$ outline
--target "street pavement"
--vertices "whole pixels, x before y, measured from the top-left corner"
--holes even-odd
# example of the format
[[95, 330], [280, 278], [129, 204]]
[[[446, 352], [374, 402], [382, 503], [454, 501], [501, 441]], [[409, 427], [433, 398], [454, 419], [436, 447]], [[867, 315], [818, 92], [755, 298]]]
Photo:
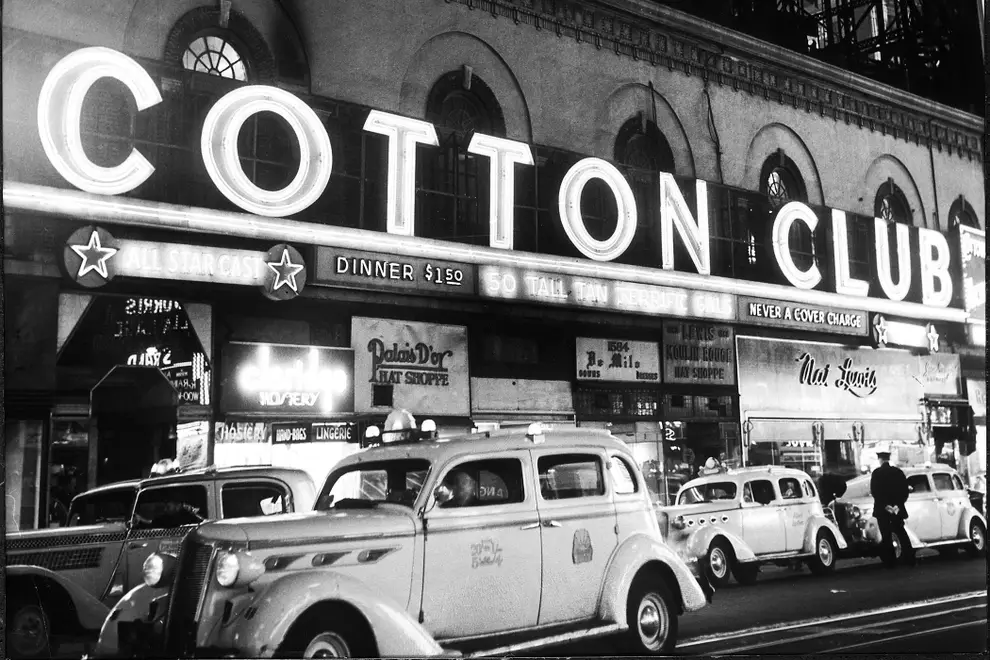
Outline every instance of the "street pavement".
[[[699, 612], [686, 614], [680, 619], [678, 654], [699, 656], [832, 653], [920, 653], [922, 648], [934, 653], [987, 653], [987, 560], [941, 556], [924, 550], [916, 566], [887, 569], [876, 559], [849, 560], [839, 563], [836, 573], [822, 577], [814, 576], [805, 568], [798, 570], [776, 567], [765, 568], [755, 585], [743, 586], [734, 583], [716, 592], [713, 603]], [[619, 653], [614, 640], [606, 638], [545, 649], [526, 656], [607, 656]]]

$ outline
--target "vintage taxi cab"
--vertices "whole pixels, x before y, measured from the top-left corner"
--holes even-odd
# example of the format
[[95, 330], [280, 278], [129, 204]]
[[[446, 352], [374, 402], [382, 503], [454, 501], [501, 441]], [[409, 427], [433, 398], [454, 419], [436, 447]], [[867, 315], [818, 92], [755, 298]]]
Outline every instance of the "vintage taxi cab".
[[163, 475], [98, 487], [76, 496], [70, 504], [67, 527], [10, 533], [6, 536], [7, 568], [7, 650], [12, 657], [48, 657], [53, 641], [95, 639], [112, 607], [129, 590], [144, 586], [142, 565], [148, 556], [158, 551], [177, 552], [183, 536], [196, 525], [208, 519], [312, 509], [316, 488], [306, 471], [263, 466], [239, 468], [207, 468], [182, 472], [162, 463]]
[[[908, 517], [905, 523], [905, 530], [914, 549], [927, 547], [936, 549], [941, 553], [953, 553], [964, 547], [971, 556], [984, 556], [986, 552], [986, 518], [973, 507], [968, 491], [958, 473], [949, 466], [937, 464], [903, 467], [910, 491], [906, 505]], [[836, 515], [850, 546], [850, 553], [863, 556], [874, 556], [878, 554], [880, 535], [873, 513], [873, 499], [870, 490], [871, 475], [864, 475], [848, 481], [846, 491], [836, 504]], [[896, 557], [900, 556], [903, 542], [896, 532], [893, 541]]]
[[742, 585], [755, 582], [762, 563], [787, 564], [795, 560], [803, 560], [816, 575], [833, 571], [839, 552], [847, 545], [838, 527], [825, 515], [815, 485], [806, 472], [789, 468], [760, 466], [724, 470], [689, 481], [678, 492], [676, 505], [658, 509], [658, 519], [668, 543], [688, 562], [698, 562], [715, 587], [727, 585], [732, 575]]
[[419, 430], [412, 424], [380, 434], [393, 439], [344, 459], [330, 472], [313, 513], [215, 522], [201, 526], [187, 537], [177, 558], [156, 555], [145, 564], [148, 584], [174, 584], [166, 616], [164, 653], [172, 657], [193, 655], [257, 657], [422, 656], [505, 653], [597, 636], [618, 635], [634, 653], [667, 653], [676, 645], [679, 615], [705, 607], [706, 590], [662, 539], [644, 480], [628, 448], [606, 431], [541, 425], [437, 439], [430, 419]]

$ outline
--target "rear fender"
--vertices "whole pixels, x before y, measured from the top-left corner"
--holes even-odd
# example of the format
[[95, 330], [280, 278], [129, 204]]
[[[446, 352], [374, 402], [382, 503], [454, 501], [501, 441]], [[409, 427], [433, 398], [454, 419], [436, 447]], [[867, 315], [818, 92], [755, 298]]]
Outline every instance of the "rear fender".
[[715, 539], [723, 539], [728, 542], [732, 549], [736, 561], [743, 562], [756, 561], [756, 554], [751, 550], [746, 542], [736, 535], [718, 526], [714, 525], [698, 529], [688, 537], [685, 547], [688, 557], [700, 559], [707, 556], [708, 551]]
[[812, 553], [816, 552], [816, 544], [818, 533], [823, 529], [828, 530], [832, 535], [838, 549], [841, 550], [847, 549], [848, 545], [843, 534], [837, 525], [823, 515], [812, 515], [808, 522], [806, 528], [803, 546], [804, 553]]
[[[7, 566], [6, 571], [6, 587], [8, 598], [18, 593], [21, 588], [16, 584], [20, 581], [33, 579], [48, 581], [56, 591], [62, 591], [69, 600], [74, 609], [78, 625], [84, 630], [95, 633], [99, 631], [109, 612], [109, 608], [80, 586], [60, 575], [48, 569], [36, 566]], [[8, 615], [12, 614], [8, 599]]]
[[970, 508], [965, 510], [960, 520], [959, 534], [960, 538], [969, 538], [969, 528], [971, 521], [975, 519], [979, 521], [983, 526], [984, 531], [986, 531], [987, 522], [985, 518], [975, 509]]
[[681, 597], [681, 603], [685, 611], [694, 611], [706, 606], [706, 597], [697, 580], [683, 560], [668, 546], [655, 538], [644, 534], [634, 534], [625, 540], [613, 554], [607, 571], [600, 600], [598, 613], [601, 620], [616, 623], [624, 627], [627, 625], [626, 611], [629, 591], [638, 572], [649, 563], [659, 563], [669, 569], [676, 581]]
[[141, 583], [125, 595], [110, 611], [101, 629], [98, 641], [93, 653], [94, 657], [112, 657], [120, 655], [126, 651], [121, 646], [118, 634], [118, 623], [144, 622], [162, 633], [164, 620], [168, 607], [170, 590], [166, 587], [153, 588]]
[[272, 657], [283, 643], [292, 625], [315, 604], [339, 602], [351, 606], [362, 615], [373, 632], [379, 655], [383, 657], [416, 657], [442, 655], [443, 650], [427, 631], [399, 605], [389, 598], [373, 591], [362, 582], [334, 571], [303, 571], [287, 575], [273, 582], [255, 596], [248, 607], [234, 607], [234, 612], [228, 624], [219, 626], [216, 638], [207, 641], [207, 647], [236, 649], [239, 654], [249, 657]]

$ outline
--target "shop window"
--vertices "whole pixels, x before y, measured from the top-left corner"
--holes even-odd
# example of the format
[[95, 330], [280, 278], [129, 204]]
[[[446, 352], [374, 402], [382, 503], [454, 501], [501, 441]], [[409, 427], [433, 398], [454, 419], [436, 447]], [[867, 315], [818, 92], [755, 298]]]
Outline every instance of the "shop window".
[[221, 491], [221, 518], [229, 518], [263, 516], [289, 512], [285, 488], [271, 483], [239, 483], [237, 484], [224, 484]]
[[659, 407], [659, 394], [653, 390], [585, 389], [579, 389], [575, 394], [575, 412], [581, 417], [585, 419], [618, 418], [643, 418], [656, 417]]
[[4, 426], [5, 472], [5, 522], [7, 531], [35, 529], [42, 525], [46, 519], [42, 515], [42, 448], [44, 432], [44, 422], [37, 420], [18, 420], [6, 419]]
[[927, 475], [925, 474], [910, 475], [907, 480], [908, 485], [912, 493], [920, 493], [931, 492], [931, 486]]
[[932, 477], [936, 491], [945, 491], [954, 490], [955, 488], [950, 474], [942, 473], [934, 473]]
[[438, 129], [439, 147], [421, 155], [417, 169], [419, 193], [417, 197], [417, 235], [487, 246], [489, 238], [489, 159], [475, 156], [466, 151], [473, 131], [504, 138], [506, 130], [501, 108], [494, 94], [485, 82], [466, 67], [460, 71], [448, 72], [435, 82], [427, 98], [426, 119]]
[[72, 502], [69, 514], [69, 526], [95, 525], [105, 523], [122, 523], [130, 520], [134, 507], [134, 503], [137, 492], [135, 488], [120, 488], [81, 495]]
[[909, 224], [913, 222], [911, 209], [903, 192], [892, 180], [888, 181], [881, 185], [876, 194], [874, 206], [874, 214], [876, 218], [880, 218], [889, 223], [895, 222]]
[[134, 514], [133, 525], [139, 529], [168, 529], [198, 524], [210, 518], [207, 494], [205, 487], [196, 485], [154, 488], [142, 491], [139, 495]]
[[442, 483], [452, 491], [452, 499], [442, 504], [441, 508], [455, 508], [489, 506], [516, 503], [524, 501], [524, 493], [521, 461], [514, 459], [488, 459], [459, 464], [448, 472]]
[[798, 479], [792, 478], [783, 478], [778, 481], [778, 486], [779, 486], [782, 498], [786, 500], [793, 499], [800, 499], [802, 495], [801, 487]]
[[615, 494], [630, 494], [638, 492], [638, 486], [635, 479], [633, 470], [623, 458], [616, 456], [611, 456], [609, 472]]
[[601, 459], [597, 456], [577, 454], [565, 454], [561, 455], [541, 456], [538, 460], [538, 469], [542, 499], [547, 500], [567, 499], [603, 495], [605, 491]]

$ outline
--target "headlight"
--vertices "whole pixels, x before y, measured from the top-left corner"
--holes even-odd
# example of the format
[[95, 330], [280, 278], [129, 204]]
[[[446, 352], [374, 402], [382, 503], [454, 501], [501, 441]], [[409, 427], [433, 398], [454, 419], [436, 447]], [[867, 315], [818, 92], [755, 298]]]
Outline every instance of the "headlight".
[[850, 511], [850, 515], [853, 520], [859, 519], [862, 515], [861, 511], [858, 506], [853, 506]]
[[158, 587], [168, 584], [171, 580], [174, 572], [175, 558], [168, 554], [153, 553], [147, 557], [143, 564], [143, 574], [145, 584], [150, 587]]
[[240, 568], [240, 562], [236, 553], [226, 552], [222, 552], [218, 558], [216, 568], [216, 578], [218, 583], [224, 587], [231, 587], [236, 582]]
[[671, 522], [671, 526], [676, 529], [681, 530], [686, 529], [686, 524], [683, 515], [679, 515]]

